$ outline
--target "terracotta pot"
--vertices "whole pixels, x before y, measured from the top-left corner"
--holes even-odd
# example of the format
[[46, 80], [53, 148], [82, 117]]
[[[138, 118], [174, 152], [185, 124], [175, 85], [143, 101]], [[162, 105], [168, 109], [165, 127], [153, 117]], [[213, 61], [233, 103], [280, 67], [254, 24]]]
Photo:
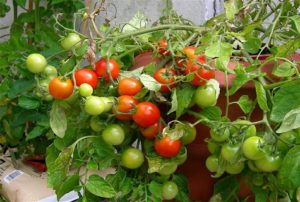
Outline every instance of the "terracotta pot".
[[[205, 139], [209, 137], [209, 127], [198, 123], [197, 128], [197, 137], [194, 142], [187, 146], [188, 158], [184, 164], [178, 168], [177, 172], [184, 174], [188, 179], [188, 183], [190, 195], [189, 195], [191, 200], [204, 201], [209, 201], [209, 200], [213, 193], [213, 186], [216, 180], [210, 176], [213, 174], [208, 171], [205, 165], [206, 158], [210, 155], [206, 144]], [[135, 69], [139, 67], [144, 66], [152, 62], [156, 63], [158, 66], [161, 61], [159, 58], [154, 58], [151, 51], [142, 53], [135, 58], [135, 62], [132, 69]], [[223, 72], [217, 71], [216, 74], [216, 80], [218, 80], [220, 84], [221, 90], [217, 105], [222, 109], [224, 115], [226, 106], [225, 85], [225, 78]], [[248, 95], [251, 99], [255, 99], [256, 95], [253, 83], [248, 82], [232, 96], [230, 96], [230, 100], [238, 100], [241, 95]], [[231, 105], [230, 110], [228, 115], [231, 120], [235, 120], [244, 115], [244, 114], [238, 105]], [[262, 113], [259, 108], [255, 108], [251, 118], [252, 121], [258, 121], [262, 119]], [[272, 69], [274, 65], [274, 62], [269, 62], [261, 69], [271, 76]], [[192, 116], [184, 115], [180, 119], [194, 122], [197, 120]], [[238, 62], [230, 61], [228, 67], [234, 69]], [[296, 54], [292, 56], [292, 60], [300, 61], [300, 54]], [[229, 74], [228, 81], [230, 87], [235, 76]], [[259, 59], [264, 60], [269, 56], [267, 55], [262, 55]], [[242, 185], [241, 190], [247, 190], [247, 187]], [[242, 63], [246, 66], [250, 65], [245, 62]]]

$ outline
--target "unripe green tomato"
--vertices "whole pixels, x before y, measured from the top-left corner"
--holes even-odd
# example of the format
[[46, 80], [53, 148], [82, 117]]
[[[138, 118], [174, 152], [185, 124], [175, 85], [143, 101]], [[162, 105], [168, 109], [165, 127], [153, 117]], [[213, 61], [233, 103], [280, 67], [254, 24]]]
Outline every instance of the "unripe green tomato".
[[264, 144], [264, 140], [260, 137], [256, 136], [253, 136], [245, 140], [242, 146], [242, 149], [244, 156], [250, 160], [258, 160], [264, 157], [264, 153], [261, 147], [262, 144]]
[[212, 154], [216, 153], [220, 148], [219, 147], [219, 146], [214, 140], [210, 139], [209, 141], [208, 139], [207, 145], [209, 152]]
[[[296, 142], [296, 138], [297, 134], [296, 132], [291, 130], [292, 131], [285, 132], [281, 134], [280, 135], [277, 141], [277, 148], [280, 152], [285, 153], [287, 153], [290, 147], [290, 146], [291, 145], [295, 143]], [[287, 144], [291, 144], [289, 145]]]
[[222, 144], [221, 151], [221, 156], [227, 161], [231, 162], [231, 163], [235, 162], [238, 158], [239, 157], [240, 145], [236, 144], [234, 145], [227, 143], [223, 145]]
[[101, 122], [97, 116], [93, 116], [90, 120], [90, 126], [93, 131], [98, 132], [99, 132], [105, 129], [105, 124]]
[[70, 50], [74, 48], [80, 47], [81, 42], [80, 44], [81, 39], [79, 35], [75, 33], [69, 33], [61, 42], [62, 47], [66, 50]]
[[100, 97], [105, 105], [103, 106], [105, 107], [104, 112], [108, 112], [112, 109], [114, 102], [114, 98], [112, 97]]
[[57, 70], [54, 66], [48, 65], [47, 65], [44, 70], [43, 72], [46, 76], [50, 78], [49, 80], [51, 80], [51, 78], [57, 77]]
[[260, 173], [255, 173], [251, 176], [251, 180], [252, 184], [254, 184], [256, 186], [262, 186], [264, 183], [264, 179], [262, 174]]
[[219, 164], [219, 160], [217, 156], [213, 155], [210, 155], [206, 160], [206, 165], [207, 169], [211, 172], [217, 172]]
[[135, 148], [127, 148], [121, 155], [121, 165], [129, 169], [136, 169], [140, 167], [142, 165], [144, 161], [144, 157], [143, 153], [139, 150]]
[[216, 105], [217, 100], [216, 95], [216, 91], [213, 86], [207, 85], [203, 86], [199, 86], [196, 91], [194, 96], [194, 100], [197, 105], [201, 108], [205, 108], [207, 107]]
[[43, 72], [47, 65], [47, 61], [45, 57], [42, 55], [37, 53], [33, 53], [28, 56], [26, 60], [26, 65], [28, 70], [33, 73], [38, 73]]
[[230, 134], [230, 130], [227, 128], [223, 129], [225, 130], [217, 130], [211, 129], [210, 131], [210, 135], [213, 140], [217, 142], [223, 142], [229, 138]]
[[79, 90], [79, 94], [84, 97], [87, 97], [92, 95], [93, 91], [93, 90], [92, 86], [86, 83], [84, 83], [80, 85]]
[[187, 150], [184, 146], [184, 152], [183, 153], [181, 152], [177, 155], [177, 159], [178, 159], [177, 163], [178, 165], [182, 165], [187, 159]]
[[262, 171], [258, 169], [253, 161], [249, 160], [248, 159], [247, 164], [248, 166], [251, 171], [255, 172], [259, 172]]
[[104, 112], [104, 103], [100, 97], [94, 96], [88, 96], [86, 100], [84, 105], [84, 109], [87, 114], [97, 116], [95, 115], [99, 115]]
[[265, 154], [263, 158], [260, 159], [255, 161], [255, 164], [257, 168], [264, 172], [272, 172], [277, 171], [280, 167], [282, 162], [282, 158], [278, 155], [274, 155]]
[[122, 144], [125, 138], [125, 133], [122, 127], [116, 124], [110, 124], [112, 125], [108, 125], [102, 132], [102, 137], [104, 141], [108, 144], [113, 145], [118, 145]]
[[238, 129], [242, 134], [240, 135], [244, 135], [246, 140], [248, 138], [256, 135], [256, 126], [251, 123], [250, 121], [246, 120], [235, 120], [237, 121], [233, 122], [235, 125], [236, 123], [236, 125], [232, 127], [231, 132], [233, 133], [237, 132]]
[[182, 128], [183, 127], [185, 132], [184, 133], [182, 137], [181, 138], [182, 143], [185, 145], [192, 143], [196, 138], [197, 132], [195, 126], [193, 126], [193, 125], [189, 123], [184, 123], [186, 124], [182, 124]]
[[47, 95], [43, 98], [45, 101], [52, 101], [53, 100], [53, 96], [52, 96], [49, 94]]
[[239, 162], [232, 164], [230, 163], [226, 164], [225, 169], [226, 172], [233, 175], [236, 174], [237, 174], [241, 173], [245, 166], [245, 163], [243, 162]]
[[164, 200], [171, 200], [175, 198], [178, 192], [178, 188], [177, 184], [171, 181], [168, 181], [164, 183], [162, 187], [162, 195]]
[[177, 167], [177, 164], [175, 163], [170, 163], [166, 165], [165, 166], [157, 172], [161, 175], [168, 175], [172, 174], [176, 171]]

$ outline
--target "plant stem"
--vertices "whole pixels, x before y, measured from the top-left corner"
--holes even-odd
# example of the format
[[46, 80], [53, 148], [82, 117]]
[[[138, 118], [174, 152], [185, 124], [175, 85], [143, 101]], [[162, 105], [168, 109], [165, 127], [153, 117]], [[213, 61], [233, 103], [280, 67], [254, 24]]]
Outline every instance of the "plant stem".
[[17, 0], [13, 0], [13, 9], [14, 21], [16, 21], [18, 16], [18, 5], [16, 1]]
[[34, 10], [35, 14], [35, 33], [39, 32], [40, 28], [40, 15], [39, 10], [40, 12], [39, 6], [40, 0], [36, 0], [34, 1], [35, 5], [35, 12]]
[[293, 81], [300, 80], [300, 78], [298, 77], [296, 78], [292, 78], [294, 79], [279, 82], [270, 84], [264, 85], [264, 88], [267, 90], [275, 88], [285, 84], [289, 83]]

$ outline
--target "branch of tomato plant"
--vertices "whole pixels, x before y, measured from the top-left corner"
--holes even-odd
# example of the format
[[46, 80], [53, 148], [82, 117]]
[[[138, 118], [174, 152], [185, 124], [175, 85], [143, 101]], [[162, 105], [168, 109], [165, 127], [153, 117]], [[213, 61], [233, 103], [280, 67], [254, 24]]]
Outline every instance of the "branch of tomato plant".
[[34, 0], [35, 8], [34, 12], [35, 20], [35, 24], [34, 22], [35, 26], [35, 32], [39, 32], [40, 28], [40, 7], [39, 9], [40, 0]]

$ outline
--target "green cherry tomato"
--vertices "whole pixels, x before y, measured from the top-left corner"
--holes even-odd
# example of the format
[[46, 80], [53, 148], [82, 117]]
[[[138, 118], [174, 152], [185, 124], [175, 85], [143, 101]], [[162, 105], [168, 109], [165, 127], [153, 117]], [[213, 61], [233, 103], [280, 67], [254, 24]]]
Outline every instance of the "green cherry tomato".
[[237, 120], [233, 123], [236, 125], [232, 127], [231, 132], [232, 133], [239, 132], [240, 134], [245, 136], [245, 140], [246, 139], [248, 138], [256, 135], [256, 129], [255, 125], [251, 125], [252, 123], [250, 121], [246, 120]]
[[101, 98], [96, 96], [88, 96], [86, 100], [84, 105], [84, 109], [86, 113], [90, 115], [94, 115], [95, 116], [100, 114], [103, 113], [104, 109], [105, 109], [104, 104]]
[[81, 43], [80, 44], [81, 39], [79, 35], [75, 33], [69, 33], [61, 42], [61, 46], [66, 50], [68, 50], [79, 47]]
[[114, 101], [113, 97], [100, 97], [102, 100], [104, 104], [104, 112], [108, 112], [112, 109], [114, 102]]
[[43, 73], [48, 77], [52, 79], [52, 78], [57, 77], [57, 70], [54, 66], [48, 65], [47, 65], [44, 70]]
[[121, 165], [129, 169], [134, 169], [138, 168], [142, 165], [144, 161], [144, 157], [143, 153], [139, 150], [135, 148], [127, 148], [121, 155]]
[[38, 73], [43, 72], [47, 65], [47, 63], [46, 58], [42, 55], [37, 53], [33, 53], [28, 56], [26, 60], [26, 65], [28, 70], [33, 73]]
[[255, 164], [254, 161], [252, 161], [248, 160], [247, 163], [248, 166], [251, 171], [255, 172], [259, 172], [262, 171], [258, 169]]
[[93, 116], [90, 120], [90, 126], [93, 131], [98, 132], [99, 132], [105, 129], [105, 124], [99, 120], [100, 119], [96, 116]]
[[221, 155], [223, 158], [224, 159], [230, 162], [235, 162], [239, 156], [240, 146], [241, 145], [236, 144], [232, 145], [234, 144], [225, 143], [227, 144], [222, 145], [221, 150]]
[[171, 163], [167, 164], [157, 172], [161, 175], [168, 175], [172, 174], [176, 171], [177, 167], [177, 164], [175, 163]]
[[296, 142], [296, 138], [297, 134], [295, 131], [287, 131], [289, 132], [285, 132], [281, 134], [280, 135], [277, 141], [277, 149], [281, 152], [286, 154], [290, 147], [288, 144], [292, 144]]
[[239, 162], [232, 164], [230, 163], [226, 164], [225, 169], [226, 172], [233, 175], [241, 173], [245, 166], [245, 163], [243, 162]]
[[265, 154], [263, 158], [260, 159], [255, 161], [255, 164], [257, 168], [264, 172], [272, 172], [277, 171], [280, 167], [282, 162], [282, 158], [278, 155], [274, 155]]
[[210, 131], [210, 135], [213, 140], [217, 142], [223, 142], [229, 138], [230, 134], [230, 130], [227, 128], [223, 129], [225, 130], [219, 130], [211, 129]]
[[264, 183], [264, 179], [262, 174], [260, 173], [253, 173], [255, 174], [251, 175], [251, 180], [252, 184], [254, 184], [256, 186], [262, 186]]
[[205, 162], [207, 169], [211, 172], [217, 172], [219, 164], [219, 160], [217, 156], [213, 155], [210, 155], [206, 160], [206, 164]]
[[187, 159], [187, 150], [184, 146], [184, 149], [182, 153], [181, 150], [179, 154], [178, 154], [176, 158], [177, 158], [177, 163], [178, 165], [182, 165]]
[[199, 86], [196, 91], [194, 96], [194, 100], [197, 105], [201, 108], [210, 107], [208, 106], [213, 106], [215, 105], [217, 100], [216, 97], [216, 91], [213, 86], [209, 85], [204, 85], [206, 86]]
[[212, 154], [216, 153], [219, 149], [219, 145], [213, 140], [211, 139], [207, 141], [207, 146], [210, 153]]
[[122, 144], [125, 138], [125, 133], [122, 127], [116, 124], [110, 124], [112, 125], [108, 125], [102, 132], [102, 137], [105, 142], [111, 145], [118, 145]]
[[164, 200], [171, 200], [175, 198], [178, 192], [178, 188], [177, 184], [171, 181], [166, 181], [168, 182], [163, 183], [162, 190], [162, 195]]
[[250, 160], [258, 160], [264, 157], [264, 153], [262, 149], [261, 150], [261, 145], [264, 144], [264, 140], [260, 137], [256, 136], [253, 136], [245, 140], [242, 146], [242, 149], [244, 156]]
[[195, 126], [193, 126], [193, 125], [189, 123], [184, 123], [186, 124], [181, 124], [185, 132], [184, 133], [182, 137], [181, 138], [182, 143], [185, 145], [192, 143], [196, 138], [197, 132]]
[[84, 83], [80, 85], [79, 90], [79, 94], [84, 97], [87, 97], [92, 95], [93, 91], [93, 90], [92, 86], [86, 83]]

